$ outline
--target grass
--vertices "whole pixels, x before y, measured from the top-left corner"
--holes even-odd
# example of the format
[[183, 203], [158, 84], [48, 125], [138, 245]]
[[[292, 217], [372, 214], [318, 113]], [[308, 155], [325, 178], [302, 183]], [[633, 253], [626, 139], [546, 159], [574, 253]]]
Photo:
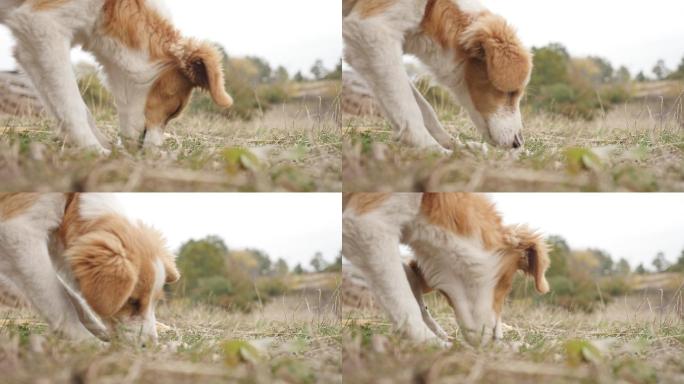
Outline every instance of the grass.
[[[340, 164], [341, 134], [339, 127], [338, 101], [329, 99], [310, 99], [274, 107], [261, 118], [248, 122], [226, 120], [218, 115], [190, 113], [171, 123], [167, 130], [166, 139], [161, 151], [133, 154], [119, 149], [108, 157], [101, 158], [64, 144], [62, 135], [56, 132], [54, 120], [44, 117], [16, 117], [0, 116], [0, 180], [5, 191], [152, 191], [338, 191], [342, 189]], [[118, 122], [111, 112], [97, 113], [98, 124], [113, 143], [118, 136]]]
[[[538, 306], [522, 301], [509, 302], [504, 310], [504, 322], [510, 326], [501, 343], [477, 349], [464, 344], [458, 337], [450, 350], [444, 350], [436, 347], [415, 345], [393, 332], [385, 317], [378, 310], [343, 307], [344, 329], [342, 338], [343, 372], [345, 382], [362, 383], [525, 383], [534, 382], [557, 383], [672, 383], [684, 381], [684, 318], [680, 294], [678, 307], [667, 306], [643, 297], [625, 297], [592, 314], [570, 312], [546, 306]], [[449, 334], [458, 335], [458, 329], [452, 311], [444, 301], [433, 296], [429, 301], [431, 312]]]
[[[390, 127], [383, 118], [343, 116], [343, 178], [345, 191], [540, 191], [684, 191], [684, 103], [681, 96], [674, 101], [634, 102], [603, 112], [600, 117], [592, 121], [579, 120], [533, 112], [524, 113], [526, 145], [524, 150], [517, 152], [489, 147], [487, 151], [468, 149], [458, 150], [449, 158], [406, 147], [395, 142]], [[448, 132], [464, 141], [482, 141], [481, 137], [464, 111], [437, 109]]]
[[300, 383], [341, 383], [339, 308], [337, 294], [328, 293], [321, 296], [317, 294], [282, 297], [249, 314], [241, 313], [179, 301], [172, 301], [157, 308], [157, 319], [171, 328], [160, 333], [159, 345], [145, 348], [125, 343], [114, 343], [101, 346], [75, 343], [61, 339], [47, 331], [47, 327], [30, 311], [0, 307], [0, 375], [4, 383], [167, 383], [201, 382], [206, 383], [268, 383], [277, 382]]

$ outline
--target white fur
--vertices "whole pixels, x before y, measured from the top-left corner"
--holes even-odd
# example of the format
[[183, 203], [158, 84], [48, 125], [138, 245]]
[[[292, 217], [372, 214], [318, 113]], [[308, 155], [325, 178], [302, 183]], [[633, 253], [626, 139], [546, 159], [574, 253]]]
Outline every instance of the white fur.
[[465, 337], [470, 341], [477, 344], [502, 336], [500, 321], [493, 307], [494, 291], [498, 269], [499, 255], [485, 249], [480, 239], [460, 236], [428, 223], [420, 213], [421, 194], [393, 194], [377, 208], [362, 215], [348, 206], [343, 215], [343, 255], [365, 274], [372, 290], [398, 330], [404, 333], [417, 342], [434, 342], [448, 346], [446, 334], [430, 315], [425, 306], [411, 270], [406, 267], [402, 271], [402, 262], [399, 256], [399, 243], [409, 245], [414, 252], [418, 266], [429, 287], [444, 293], [454, 305], [455, 314]]
[[[451, 49], [445, 49], [421, 33], [420, 26], [425, 11], [427, 0], [398, 0], [381, 14], [366, 18], [353, 10], [343, 19], [343, 36], [345, 43], [345, 59], [368, 83], [376, 99], [395, 132], [398, 139], [410, 145], [446, 153], [457, 144], [440, 123], [434, 110], [413, 87], [403, 65], [403, 54], [412, 54], [422, 61], [433, 73], [436, 79], [446, 87], [466, 110], [474, 123], [486, 139], [502, 146], [512, 146], [514, 141], [496, 141], [501, 137], [509, 138], [508, 134], [493, 133], [493, 129], [501, 129], [500, 124], [492, 127], [474, 106], [465, 80], [464, 59]], [[487, 10], [479, 0], [452, 0], [463, 12], [476, 14]], [[518, 130], [519, 126], [505, 127], [505, 131]]]
[[114, 214], [125, 216], [125, 212], [124, 208], [116, 197], [115, 195], [107, 193], [88, 193], [79, 195], [79, 213], [85, 220], [92, 220], [105, 215]]
[[[151, 86], [161, 69], [157, 63], [151, 61], [147, 52], [132, 50], [119, 42], [99, 32], [104, 0], [73, 0], [48, 11], [34, 11], [30, 3], [13, 0], [1, 0], [0, 5], [0, 22], [8, 26], [17, 40], [16, 59], [31, 79], [45, 106], [58, 120], [70, 138], [79, 146], [89, 148], [107, 155], [105, 139], [98, 130], [80, 94], [70, 60], [70, 49], [79, 44], [87, 51], [93, 53], [103, 69], [110, 89], [114, 97], [118, 110], [123, 139], [137, 141], [142, 133], [145, 125], [144, 109]], [[147, 0], [162, 15], [168, 15], [168, 11], [159, 0]]]

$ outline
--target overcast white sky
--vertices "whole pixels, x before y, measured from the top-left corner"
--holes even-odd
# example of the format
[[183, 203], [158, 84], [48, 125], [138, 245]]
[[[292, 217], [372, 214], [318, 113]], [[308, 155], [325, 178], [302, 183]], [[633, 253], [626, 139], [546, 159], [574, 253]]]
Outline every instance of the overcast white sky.
[[209, 235], [217, 235], [223, 238], [230, 249], [255, 248], [263, 250], [274, 260], [283, 257], [291, 267], [299, 263], [310, 270], [309, 262], [316, 251], [321, 251], [327, 261], [333, 261], [341, 249], [341, 194], [323, 193], [285, 194], [252, 193], [240, 194], [121, 194], [117, 195], [129, 217], [142, 220], [163, 232], [167, 239], [171, 250], [176, 251], [186, 240], [203, 238]]
[[[174, 23], [185, 35], [192, 36], [217, 42], [224, 46], [229, 54], [235, 56], [259, 56], [268, 60], [274, 68], [282, 64], [292, 73], [300, 70], [307, 73], [316, 59], [323, 59], [327, 68], [332, 69], [338, 62], [341, 57], [342, 48], [341, 27], [341, 0], [164, 0], [172, 14]], [[11, 55], [12, 39], [6, 27], [0, 25], [0, 70], [14, 69], [16, 65]], [[83, 59], [85, 55], [74, 53], [75, 60]]]
[[684, 55], [684, 0], [529, 0], [482, 0], [489, 9], [504, 16], [517, 28], [524, 43], [529, 46], [541, 46], [553, 42], [563, 43], [573, 55], [581, 56], [590, 55], [597, 55], [608, 58], [616, 68], [625, 64], [634, 74], [643, 69], [649, 74], [658, 59], [665, 59], [669, 68], [676, 68]]
[[601, 194], [573, 193], [571, 194], [490, 194], [507, 224], [525, 223], [547, 235], [562, 235], [573, 249], [596, 248], [605, 250], [616, 260], [622, 257], [626, 258], [633, 267], [642, 262], [648, 268], [652, 268], [650, 263], [657, 252], [663, 251], [670, 262], [676, 261], [684, 247], [684, 194], [639, 194], [635, 193], [617, 194]]

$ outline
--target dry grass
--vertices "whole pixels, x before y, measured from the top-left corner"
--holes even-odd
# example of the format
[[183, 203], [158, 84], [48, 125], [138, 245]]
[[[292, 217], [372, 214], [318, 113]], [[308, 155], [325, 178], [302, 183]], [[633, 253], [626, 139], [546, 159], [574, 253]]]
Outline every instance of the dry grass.
[[[448, 158], [401, 146], [393, 141], [391, 130], [383, 119], [343, 116], [343, 178], [345, 191], [400, 191], [602, 191], [684, 191], [684, 103], [681, 96], [675, 100], [667, 101], [654, 100], [637, 102], [612, 109], [591, 122], [541, 114], [526, 113], [525, 124], [526, 148], [518, 153], [489, 147], [488, 153], [478, 150], [459, 150]], [[441, 110], [440, 115], [450, 133], [464, 141], [481, 141], [480, 136], [465, 113]]]
[[159, 307], [157, 311], [158, 320], [170, 326], [170, 330], [162, 332], [157, 347], [144, 348], [124, 343], [116, 343], [102, 346], [71, 343], [48, 333], [44, 324], [30, 311], [4, 308], [0, 309], [0, 382], [9, 383], [180, 383], [192, 382], [213, 383], [239, 382], [244, 383], [342, 383], [339, 340], [340, 328], [338, 296], [329, 292], [321, 295], [313, 294], [292, 296], [275, 300], [260, 310], [245, 314], [175, 301]]
[[[346, 383], [526, 383], [534, 382], [557, 383], [679, 383], [684, 382], [684, 316], [681, 293], [670, 302], [667, 298], [641, 296], [620, 298], [603, 310], [591, 314], [573, 313], [520, 301], [509, 303], [504, 312], [504, 322], [511, 326], [505, 333], [505, 340], [499, 344], [477, 349], [463, 344], [458, 337], [450, 350], [442, 350], [436, 347], [413, 345], [391, 331], [389, 323], [377, 310], [343, 308], [344, 329], [342, 339], [343, 373]], [[432, 297], [428, 305], [438, 321], [449, 334], [458, 335], [458, 329], [452, 311], [441, 298]]]
[[[337, 100], [322, 99], [276, 106], [262, 118], [250, 122], [230, 121], [214, 115], [197, 115], [187, 114], [168, 128], [166, 142], [160, 152], [132, 154], [118, 149], [108, 158], [101, 158], [64, 145], [61, 135], [54, 131], [55, 122], [45, 117], [27, 118], [0, 116], [0, 178], [3, 190], [60, 191], [73, 190], [86, 191], [341, 191], [339, 104]], [[98, 124], [114, 142], [118, 134], [118, 123], [111, 113], [100, 113], [97, 117]]]

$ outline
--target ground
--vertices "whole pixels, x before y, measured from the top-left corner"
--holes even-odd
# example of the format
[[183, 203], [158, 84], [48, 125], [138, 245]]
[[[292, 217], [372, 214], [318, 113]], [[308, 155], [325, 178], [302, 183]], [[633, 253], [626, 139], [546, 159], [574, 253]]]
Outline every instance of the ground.
[[[343, 115], [343, 178], [345, 191], [517, 191], [679, 191], [684, 190], [684, 105], [681, 95], [678, 99], [667, 102], [641, 101], [614, 107], [592, 121], [580, 120], [525, 110], [524, 115], [526, 144], [524, 150], [518, 152], [488, 147], [486, 152], [480, 149], [462, 149], [447, 157], [409, 148], [395, 142], [390, 128], [383, 118]], [[441, 119], [450, 133], [464, 142], [480, 142], [482, 138], [464, 112], [451, 113], [440, 111]]]
[[[218, 115], [189, 113], [170, 124], [162, 151], [132, 154], [124, 150], [116, 150], [111, 156], [102, 158], [64, 144], [62, 135], [56, 132], [54, 120], [46, 117], [28, 117], [0, 116], [0, 178], [4, 191], [67, 191], [175, 191], [296, 191], [338, 191], [342, 189], [340, 162], [341, 137], [337, 101], [327, 98], [293, 102], [274, 107], [262, 117], [250, 121], [228, 120]], [[118, 134], [118, 124], [113, 113], [96, 113], [97, 124], [113, 142]]]
[[125, 343], [102, 345], [79, 344], [63, 340], [47, 331], [47, 326], [31, 311], [0, 306], [0, 376], [3, 383], [181, 383], [191, 382], [214, 383], [238, 382], [243, 383], [341, 383], [339, 308], [337, 294], [328, 292], [320, 294], [293, 295], [276, 299], [251, 313], [247, 314], [175, 300], [157, 307], [157, 319], [171, 328], [161, 332], [158, 346], [144, 348]]
[[[590, 314], [537, 305], [522, 301], [509, 302], [504, 310], [504, 323], [509, 325], [502, 343], [476, 349], [464, 344], [458, 336], [451, 349], [445, 350], [430, 346], [416, 346], [394, 333], [386, 319], [378, 310], [343, 307], [344, 329], [342, 339], [344, 382], [359, 383], [526, 383], [534, 382], [555, 383], [684, 383], [684, 303], [680, 286], [679, 292], [671, 296], [637, 296], [618, 298], [603, 309]], [[432, 313], [449, 334], [457, 335], [458, 329], [452, 311], [443, 299], [432, 296], [428, 302]]]

